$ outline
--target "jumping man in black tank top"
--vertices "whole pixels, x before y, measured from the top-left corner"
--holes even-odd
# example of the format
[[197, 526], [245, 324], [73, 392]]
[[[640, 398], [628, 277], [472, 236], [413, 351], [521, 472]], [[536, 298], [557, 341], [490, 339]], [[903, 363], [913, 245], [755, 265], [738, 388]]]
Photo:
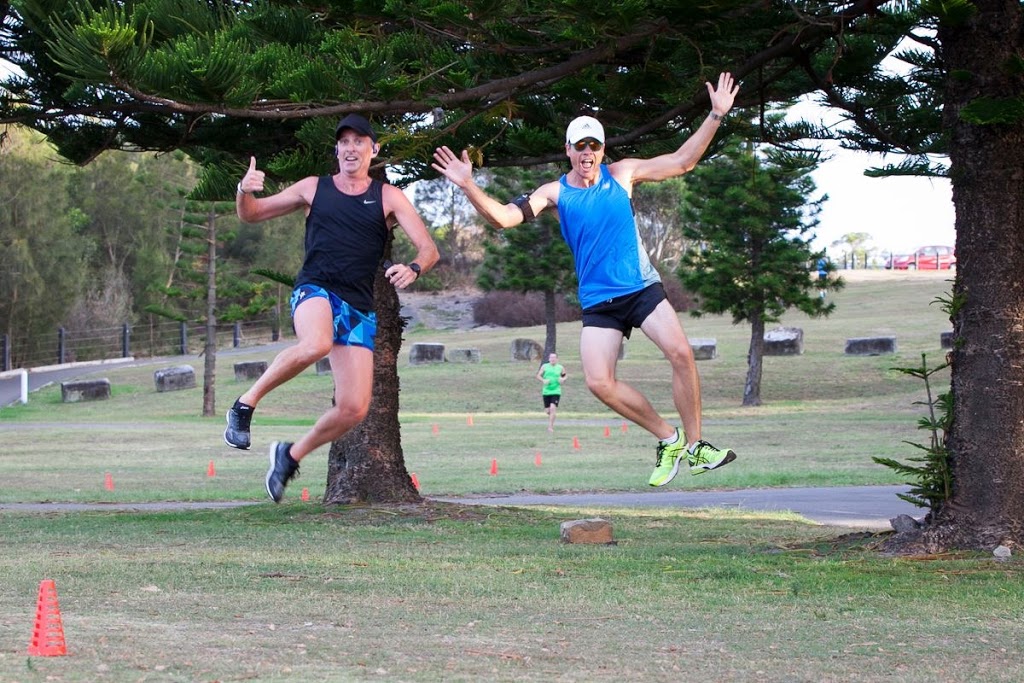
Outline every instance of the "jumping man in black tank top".
[[269, 197], [255, 197], [263, 188], [265, 172], [257, 170], [255, 157], [237, 188], [236, 207], [239, 218], [248, 223], [260, 222], [302, 209], [306, 216], [305, 257], [292, 297], [292, 313], [297, 343], [281, 352], [249, 390], [240, 396], [228, 413], [224, 440], [233, 448], [248, 449], [251, 443], [249, 429], [253, 410], [265, 395], [325, 356], [329, 356], [335, 387], [334, 405], [295, 443], [275, 442], [270, 445], [270, 464], [266, 479], [267, 494], [278, 503], [289, 480], [297, 473], [299, 461], [315, 449], [342, 436], [366, 416], [371, 396], [376, 319], [373, 303], [373, 277], [383, 254], [388, 229], [397, 223], [404, 231], [418, 252], [410, 264], [393, 264], [384, 274], [398, 289], [407, 287], [436, 263], [439, 254], [420, 216], [401, 189], [369, 178], [369, 165], [380, 150], [373, 130], [366, 118], [352, 113], [341, 120], [336, 129], [336, 149], [339, 171], [331, 176], [305, 178]]

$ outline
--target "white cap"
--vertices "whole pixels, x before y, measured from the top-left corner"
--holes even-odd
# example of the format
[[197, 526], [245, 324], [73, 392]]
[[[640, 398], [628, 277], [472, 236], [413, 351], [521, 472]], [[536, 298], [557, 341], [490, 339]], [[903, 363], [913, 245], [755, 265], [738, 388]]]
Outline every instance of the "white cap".
[[605, 140], [604, 130], [602, 124], [594, 118], [589, 116], [580, 116], [573, 120], [568, 126], [566, 132], [566, 143], [573, 144], [585, 138], [592, 138], [604, 144]]

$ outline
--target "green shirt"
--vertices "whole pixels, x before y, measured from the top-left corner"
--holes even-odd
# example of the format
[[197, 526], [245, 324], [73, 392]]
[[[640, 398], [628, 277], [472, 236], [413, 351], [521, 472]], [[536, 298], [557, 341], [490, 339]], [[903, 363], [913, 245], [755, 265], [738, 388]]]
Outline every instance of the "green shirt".
[[559, 380], [565, 373], [564, 367], [560, 364], [551, 365], [550, 363], [544, 363], [541, 367], [540, 372], [541, 376], [545, 383], [542, 392], [542, 396], [553, 395], [561, 395], [561, 385]]

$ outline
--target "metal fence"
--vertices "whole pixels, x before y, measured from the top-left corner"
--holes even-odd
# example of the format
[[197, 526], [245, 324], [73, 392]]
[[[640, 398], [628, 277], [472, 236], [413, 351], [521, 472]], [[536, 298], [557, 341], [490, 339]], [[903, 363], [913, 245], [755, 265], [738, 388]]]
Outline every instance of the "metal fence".
[[[202, 323], [189, 323], [161, 320], [152, 323], [72, 331], [61, 327], [54, 331], [52, 337], [46, 338], [12, 335], [0, 335], [0, 371], [85, 361], [106, 360], [129, 357], [150, 357], [200, 354], [206, 344], [206, 326]], [[235, 348], [260, 345], [280, 340], [282, 326], [277, 318], [271, 317], [217, 326], [216, 348]]]

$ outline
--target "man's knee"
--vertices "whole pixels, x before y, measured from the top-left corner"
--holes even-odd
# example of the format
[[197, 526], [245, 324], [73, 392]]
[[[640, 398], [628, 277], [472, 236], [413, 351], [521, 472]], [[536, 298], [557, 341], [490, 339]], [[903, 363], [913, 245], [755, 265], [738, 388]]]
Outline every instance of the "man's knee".
[[670, 363], [674, 368], [690, 368], [695, 367], [695, 360], [693, 350], [689, 343], [683, 342], [664, 350], [664, 354]]
[[333, 340], [329, 339], [309, 339], [300, 341], [296, 347], [297, 353], [301, 355], [303, 361], [308, 365], [310, 365], [328, 356], [333, 348]]
[[589, 391], [598, 398], [603, 398], [611, 395], [614, 390], [614, 382], [613, 378], [605, 376], [588, 376], [586, 379], [586, 385]]
[[369, 401], [348, 395], [336, 397], [336, 402], [333, 408], [337, 421], [346, 425], [351, 426], [360, 422], [368, 415]]

